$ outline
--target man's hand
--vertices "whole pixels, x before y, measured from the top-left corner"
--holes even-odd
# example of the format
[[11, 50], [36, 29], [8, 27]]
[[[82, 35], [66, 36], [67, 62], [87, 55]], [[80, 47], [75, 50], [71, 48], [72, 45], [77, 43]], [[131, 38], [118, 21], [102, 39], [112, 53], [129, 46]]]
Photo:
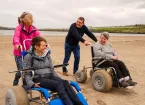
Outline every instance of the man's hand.
[[87, 46], [91, 44], [87, 41], [84, 41], [85, 46]]
[[40, 83], [35, 83], [34, 87], [36, 87], [40, 88]]

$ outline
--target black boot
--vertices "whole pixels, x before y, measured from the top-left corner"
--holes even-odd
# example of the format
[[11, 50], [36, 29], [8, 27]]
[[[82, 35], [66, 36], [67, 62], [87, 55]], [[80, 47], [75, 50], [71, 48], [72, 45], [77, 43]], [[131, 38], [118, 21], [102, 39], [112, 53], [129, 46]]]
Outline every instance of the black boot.
[[76, 101], [75, 100], [74, 105], [82, 105], [84, 104], [80, 101]]
[[130, 85], [128, 86], [134, 86], [138, 83], [131, 80], [127, 80], [126, 82]]
[[15, 78], [13, 82], [13, 86], [14, 86], [18, 85], [20, 77], [21, 77], [21, 73], [19, 72], [17, 72], [15, 76]]

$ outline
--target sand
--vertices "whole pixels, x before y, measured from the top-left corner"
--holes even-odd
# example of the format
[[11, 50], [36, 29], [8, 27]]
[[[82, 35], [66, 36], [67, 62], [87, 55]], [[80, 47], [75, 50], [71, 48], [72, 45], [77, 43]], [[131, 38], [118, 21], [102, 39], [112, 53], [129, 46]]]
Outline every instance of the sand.
[[[132, 77], [134, 81], [138, 82], [137, 86], [134, 87], [130, 89], [124, 88], [112, 88], [108, 93], [104, 93], [98, 92], [92, 87], [91, 79], [90, 79], [89, 75], [87, 80], [85, 84], [80, 84], [83, 93], [86, 98], [87, 98], [89, 105], [145, 105], [145, 76], [144, 77], [145, 71], [145, 61], [144, 63], [145, 55], [145, 36], [126, 36], [128, 37], [122, 36], [111, 36], [110, 41], [119, 54], [119, 59], [120, 59], [125, 62], [125, 63], [129, 69]], [[16, 70], [16, 66], [14, 60], [13, 52], [13, 48], [11, 40], [12, 40], [12, 36], [0, 36], [0, 105], [4, 105], [5, 97], [5, 96], [7, 89], [11, 87], [14, 77], [15, 73], [8, 73], [9, 70]], [[60, 64], [63, 62], [64, 54], [64, 43], [65, 37], [63, 36], [56, 37], [52, 36], [44, 36], [47, 40], [51, 47], [52, 54], [51, 55], [53, 60], [55, 64]], [[82, 69], [85, 64], [86, 68], [91, 66], [91, 53], [90, 46], [85, 47], [83, 44], [79, 44], [81, 45], [81, 49], [80, 70]], [[69, 70], [69, 74], [72, 74], [73, 70], [73, 63], [74, 59], [72, 53], [71, 59], [70, 59], [68, 68]], [[70, 80], [75, 80], [73, 76], [69, 76], [67, 77], [60, 74], [59, 74], [62, 78]], [[59, 68], [55, 70], [61, 72], [61, 68]], [[92, 42], [89, 38], [85, 37], [85, 39], [87, 39], [91, 42]], [[37, 105], [33, 103], [32, 103], [31, 105]], [[89, 74], [89, 69], [88, 70], [88, 74]]]

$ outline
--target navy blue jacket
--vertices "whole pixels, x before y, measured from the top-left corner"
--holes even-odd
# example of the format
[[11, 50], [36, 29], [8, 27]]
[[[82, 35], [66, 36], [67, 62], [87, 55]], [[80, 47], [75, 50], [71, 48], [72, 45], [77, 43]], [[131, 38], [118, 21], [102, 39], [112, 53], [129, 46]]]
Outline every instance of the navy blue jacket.
[[76, 25], [76, 23], [73, 23], [70, 27], [70, 28], [67, 35], [65, 40], [68, 44], [73, 45], [78, 45], [79, 41], [81, 41], [83, 43], [85, 40], [81, 37], [83, 37], [84, 33], [88, 36], [93, 40], [96, 42], [97, 42], [97, 40], [95, 36], [96, 35], [91, 34], [93, 33], [91, 32], [90, 31], [84, 24], [81, 28], [77, 28]]

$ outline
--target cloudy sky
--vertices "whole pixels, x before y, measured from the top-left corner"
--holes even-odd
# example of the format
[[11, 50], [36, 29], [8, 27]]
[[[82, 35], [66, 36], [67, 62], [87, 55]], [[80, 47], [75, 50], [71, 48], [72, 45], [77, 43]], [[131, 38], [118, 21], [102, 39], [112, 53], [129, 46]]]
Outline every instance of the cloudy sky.
[[17, 17], [20, 16], [23, 11], [26, 11], [32, 13], [34, 18], [34, 24], [39, 28], [67, 28], [69, 27], [71, 23], [75, 22], [79, 16], [83, 16], [86, 19], [85, 24], [88, 26], [113, 26], [122, 25], [141, 24], [145, 24], [145, 0], [0, 0], [0, 26], [4, 26], [15, 27], [17, 24]]

